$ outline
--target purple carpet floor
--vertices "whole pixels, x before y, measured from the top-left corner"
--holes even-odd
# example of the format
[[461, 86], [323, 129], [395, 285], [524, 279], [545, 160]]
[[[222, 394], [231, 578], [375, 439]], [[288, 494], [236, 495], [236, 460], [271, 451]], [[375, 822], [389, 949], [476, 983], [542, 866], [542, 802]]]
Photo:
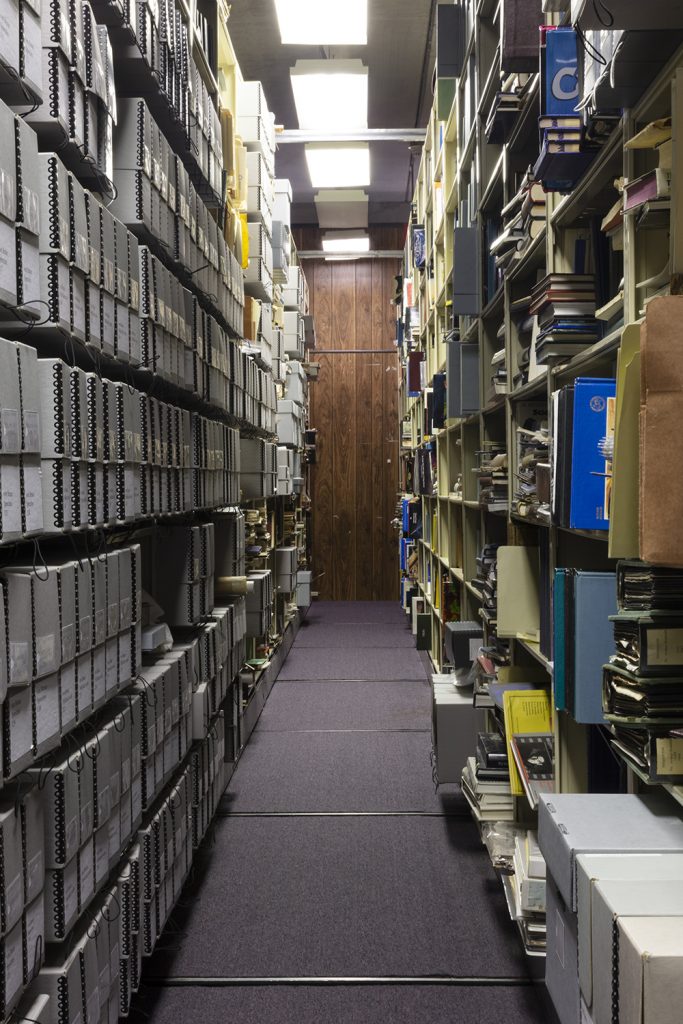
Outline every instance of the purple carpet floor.
[[177, 927], [150, 963], [149, 976], [214, 977], [367, 977], [445, 975], [525, 978], [527, 967], [516, 927], [510, 922], [502, 888], [482, 850], [478, 833], [471, 820], [450, 818], [300, 817], [296, 818], [224, 818], [217, 823], [208, 867], [195, 890], [184, 900], [185, 910], [175, 915]]
[[255, 813], [282, 812], [310, 813], [319, 812], [432, 812], [442, 810], [442, 802], [432, 780], [431, 755], [431, 735], [427, 732], [320, 732], [282, 733], [257, 730], [253, 735], [223, 800], [224, 805], [235, 811]]
[[407, 623], [395, 624], [370, 622], [358, 623], [347, 622], [334, 624], [325, 620], [319, 621], [305, 621], [295, 641], [295, 648], [299, 650], [306, 648], [326, 648], [330, 650], [341, 648], [347, 649], [352, 648], [415, 648], [415, 640]]
[[339, 681], [322, 685], [312, 680], [295, 681], [279, 680], [272, 691], [258, 724], [258, 732], [298, 732], [308, 730], [371, 730], [376, 731], [431, 730], [431, 693], [427, 683], [414, 681], [391, 682], [387, 681]]
[[425, 669], [416, 649], [378, 648], [355, 649], [298, 647], [295, 643], [280, 674], [279, 679], [309, 679], [317, 681], [359, 679], [384, 681], [388, 679], [397, 681], [425, 679]]
[[230, 989], [221, 988], [145, 989], [140, 1017], [131, 1017], [131, 1024], [173, 1024], [200, 1021], [204, 1024], [318, 1024], [324, 1021], [334, 1024], [549, 1024], [539, 996], [533, 987], [452, 988], [423, 986], [343, 987], [280, 987], [274, 988], [253, 987]]
[[[209, 840], [199, 853], [190, 882], [143, 976], [148, 981], [130, 1024], [164, 1024], [200, 1020], [205, 1024], [320, 1024], [553, 1024], [553, 1013], [532, 983], [517, 928], [510, 920], [504, 894], [457, 786], [435, 788], [432, 776], [431, 694], [428, 676], [398, 603], [315, 603], [310, 610], [227, 790]], [[372, 985], [310, 985], [311, 978], [377, 979]], [[426, 978], [463, 979], [467, 984], [424, 985]], [[201, 978], [219, 980], [210, 987], [197, 987]], [[182, 987], [161, 987], [165, 979], [175, 979]], [[412, 978], [405, 986], [385, 980]]]

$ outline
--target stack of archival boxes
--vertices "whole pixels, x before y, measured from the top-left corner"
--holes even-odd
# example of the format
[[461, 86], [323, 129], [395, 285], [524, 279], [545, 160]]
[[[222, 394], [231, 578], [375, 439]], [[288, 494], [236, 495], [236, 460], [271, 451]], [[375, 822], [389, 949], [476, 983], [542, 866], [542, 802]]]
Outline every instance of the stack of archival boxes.
[[254, 211], [248, 222], [249, 249], [248, 267], [245, 276], [245, 290], [247, 294], [264, 302], [273, 304], [273, 274], [272, 215], [275, 145], [275, 132], [274, 117], [268, 109], [264, 91], [260, 82], [239, 83], [237, 105], [238, 109], [237, 132], [247, 149], [249, 198], [248, 203]]
[[683, 996], [683, 824], [676, 803], [665, 793], [642, 796], [622, 794], [542, 794], [539, 809], [539, 845], [546, 862], [546, 896], [547, 930], [546, 985], [562, 1024], [576, 1024], [578, 1020], [601, 1024], [646, 1024], [650, 1021], [672, 1024], [680, 1019], [680, 1000]]
[[285, 384], [285, 396], [278, 401], [277, 429], [280, 446], [278, 453], [278, 494], [300, 493], [303, 487], [301, 460], [306, 420], [306, 407], [308, 395], [306, 374], [303, 365], [305, 342], [304, 316], [308, 310], [308, 289], [304, 274], [300, 266], [290, 266], [288, 284], [283, 289], [284, 317], [284, 343], [287, 360], [283, 377]]

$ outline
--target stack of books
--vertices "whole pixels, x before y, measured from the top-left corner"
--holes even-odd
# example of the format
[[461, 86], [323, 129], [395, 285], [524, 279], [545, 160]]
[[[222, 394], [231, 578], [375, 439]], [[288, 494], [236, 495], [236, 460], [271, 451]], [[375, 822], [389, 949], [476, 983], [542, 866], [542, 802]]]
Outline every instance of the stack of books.
[[542, 183], [546, 191], [570, 192], [579, 180], [597, 152], [597, 145], [585, 139], [582, 114], [577, 110], [578, 90], [566, 87], [567, 80], [575, 81], [578, 65], [577, 33], [570, 27], [544, 27], [541, 32], [541, 94], [542, 114], [539, 119], [540, 141], [540, 153], [533, 169], [533, 178]]
[[515, 914], [523, 938], [526, 951], [531, 954], [542, 954], [546, 947], [546, 864], [538, 845], [537, 834], [533, 831], [516, 834], [513, 861], [514, 872], [512, 876]]
[[493, 715], [503, 738], [508, 764], [510, 793], [514, 796], [526, 796], [532, 809], [537, 807], [541, 793], [554, 791], [554, 742], [549, 692], [532, 682], [525, 682], [523, 678], [533, 679], [536, 674], [533, 670], [514, 667], [499, 671], [501, 681], [489, 685], [489, 691], [493, 704]]
[[506, 353], [504, 347], [495, 352], [491, 360], [491, 381], [493, 396], [508, 393]]
[[537, 364], [544, 364], [557, 359], [566, 361], [601, 338], [602, 327], [595, 317], [596, 299], [594, 274], [549, 273], [533, 288], [529, 313], [537, 316], [539, 329], [535, 344], [535, 356]]
[[508, 458], [503, 446], [496, 442], [489, 442], [484, 449], [476, 453], [480, 465], [472, 470], [478, 475], [478, 496], [479, 504], [491, 511], [506, 511], [508, 507]]
[[477, 764], [474, 757], [469, 757], [462, 773], [461, 784], [462, 791], [469, 804], [474, 816], [477, 821], [514, 821], [514, 802], [509, 790], [509, 782], [491, 781], [480, 778], [477, 773]]
[[510, 785], [506, 746], [503, 737], [498, 732], [478, 733], [476, 755], [468, 758], [462, 774], [462, 788], [477, 820], [514, 820], [514, 805], [510, 789]]
[[535, 516], [549, 522], [550, 518], [550, 486], [549, 435], [547, 409], [532, 410], [523, 420], [523, 425], [517, 428], [518, 446], [517, 476], [515, 492], [516, 513], [523, 516]]
[[514, 259], [520, 257], [527, 247], [543, 230], [545, 223], [545, 210], [546, 206], [545, 193], [542, 184], [534, 180], [532, 169], [528, 168], [514, 197], [502, 210], [503, 232], [491, 248], [492, 253], [495, 245], [496, 266], [505, 267]]
[[510, 310], [512, 318], [515, 323], [519, 347], [519, 352], [517, 360], [517, 372], [513, 374], [513, 388], [518, 388], [527, 383], [529, 378], [530, 355], [535, 321], [535, 317], [530, 314], [531, 295], [526, 295], [511, 302]]
[[625, 143], [625, 148], [633, 150], [650, 150], [656, 153], [658, 166], [642, 175], [624, 184], [624, 212], [638, 212], [637, 226], [661, 226], [660, 222], [666, 215], [666, 223], [662, 226], [667, 226], [671, 199], [672, 152], [673, 146], [671, 117], [666, 117], [650, 123]]
[[681, 572], [638, 563], [619, 563], [617, 572], [619, 607], [617, 614], [611, 617], [614, 628], [615, 652], [603, 670], [603, 707], [612, 731], [612, 745], [634, 770], [649, 782], [683, 783], [683, 612], [680, 604], [672, 607], [677, 589], [680, 596]]
[[527, 73], [501, 75], [500, 89], [495, 96], [488, 114], [485, 126], [485, 135], [488, 143], [494, 145], [502, 145], [509, 139], [518, 116], [526, 100], [526, 95], [533, 76]]

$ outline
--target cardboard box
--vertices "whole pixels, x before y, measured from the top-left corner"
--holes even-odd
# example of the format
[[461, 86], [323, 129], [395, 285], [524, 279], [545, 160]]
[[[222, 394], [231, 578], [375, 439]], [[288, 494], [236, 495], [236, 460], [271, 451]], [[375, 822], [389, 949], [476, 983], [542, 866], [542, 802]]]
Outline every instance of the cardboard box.
[[683, 854], [672, 853], [654, 854], [584, 854], [577, 857], [578, 929], [579, 947], [581, 951], [579, 958], [579, 977], [582, 996], [589, 1007], [593, 1002], [592, 950], [592, 937], [591, 933], [593, 914], [592, 909], [595, 884], [604, 880], [618, 880], [638, 882], [648, 879], [657, 879], [661, 881], [683, 881]]
[[23, 985], [23, 957], [22, 953], [23, 937], [22, 923], [20, 920], [0, 941], [0, 955], [3, 978], [0, 990], [0, 1011], [6, 1020], [20, 999]]
[[641, 881], [609, 881], [597, 882], [594, 890], [592, 930], [593, 994], [592, 1015], [596, 1024], [610, 1024], [613, 1020], [613, 967], [619, 956], [619, 949], [616, 928], [620, 917], [683, 917], [683, 882], [653, 880]]
[[670, 813], [668, 802], [656, 796], [581, 794], [555, 794], [541, 797], [539, 808], [539, 844], [547, 865], [547, 930], [546, 983], [562, 1024], [576, 1024], [580, 1010], [578, 920], [578, 878], [577, 859], [580, 854], [598, 852], [613, 853], [683, 852], [683, 824], [677, 816]]
[[679, 1017], [683, 998], [683, 917], [669, 917], [643, 916], [635, 918], [624, 917], [618, 922], [619, 938], [619, 952], [617, 966], [619, 1018], [621, 1024], [674, 1024]]
[[[24, 985], [28, 985], [31, 980], [36, 976], [45, 959], [45, 894], [41, 891], [30, 904], [26, 906], [22, 921], [23, 943], [24, 952], [23, 967]], [[19, 1010], [19, 1020], [42, 1021], [41, 1017], [34, 1017], [31, 1010], [23, 1018]]]
[[71, 402], [71, 370], [63, 360], [57, 358], [37, 360], [38, 377], [40, 392], [40, 412], [42, 431], [42, 456], [53, 459], [68, 458], [72, 455], [71, 434], [72, 417]]
[[4, 936], [21, 920], [24, 904], [23, 859], [21, 819], [10, 800], [0, 812], [0, 841], [2, 845], [3, 856], [0, 868], [0, 934]]
[[683, 369], [676, 357], [683, 306], [683, 296], [657, 296], [647, 305], [645, 322], [641, 329], [640, 483], [640, 558], [656, 563], [683, 566], [683, 539], [679, 530], [677, 513], [683, 501], [683, 456], [679, 450], [670, 451], [671, 424], [675, 423], [683, 384]]
[[646, 853], [683, 852], [683, 822], [671, 809], [669, 801], [656, 795], [638, 796], [627, 794], [542, 794], [539, 806], [539, 845], [546, 861], [548, 873], [552, 875], [567, 906], [575, 913], [578, 905], [576, 857], [582, 853]]
[[27, 686], [20, 689], [10, 690], [2, 708], [4, 734], [9, 736], [9, 744], [5, 743], [4, 755], [6, 776], [14, 777], [28, 767], [33, 760], [33, 724], [31, 687]]
[[577, 914], [568, 907], [554, 881], [552, 875], [548, 874], [546, 881], [546, 937], [545, 982], [561, 1024], [576, 1024], [580, 1019], [580, 999], [578, 975], [578, 943]]
[[432, 696], [432, 731], [434, 748], [436, 752], [436, 772], [439, 783], [459, 782], [467, 757], [476, 746], [477, 733], [484, 730], [484, 716], [482, 710], [473, 708], [471, 695], [457, 692], [451, 683], [440, 683], [434, 682]]
[[46, 925], [46, 938], [48, 942], [59, 942], [65, 939], [77, 920], [79, 913], [78, 886], [79, 879], [78, 864], [78, 854], [75, 854], [68, 864], [63, 867], [49, 869], [46, 874], [46, 882], [48, 893], [54, 896], [54, 913], [47, 914]]
[[0, 343], [0, 450], [3, 456], [10, 455], [18, 455], [22, 450], [21, 407], [21, 402], [19, 382], [19, 356], [17, 347], [13, 342], [2, 339]]

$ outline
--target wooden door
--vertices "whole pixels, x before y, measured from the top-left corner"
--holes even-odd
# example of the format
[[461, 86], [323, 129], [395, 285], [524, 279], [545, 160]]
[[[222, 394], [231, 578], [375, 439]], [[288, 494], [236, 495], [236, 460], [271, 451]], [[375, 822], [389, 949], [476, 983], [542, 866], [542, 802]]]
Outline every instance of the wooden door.
[[400, 267], [398, 261], [381, 259], [344, 262], [305, 261], [317, 338], [315, 361], [320, 363], [320, 379], [311, 386], [311, 426], [317, 428], [317, 463], [312, 474], [314, 564], [316, 581], [314, 587], [322, 600], [389, 600], [398, 598], [397, 535], [390, 524], [395, 513], [398, 473], [398, 360], [395, 342], [394, 278]]

